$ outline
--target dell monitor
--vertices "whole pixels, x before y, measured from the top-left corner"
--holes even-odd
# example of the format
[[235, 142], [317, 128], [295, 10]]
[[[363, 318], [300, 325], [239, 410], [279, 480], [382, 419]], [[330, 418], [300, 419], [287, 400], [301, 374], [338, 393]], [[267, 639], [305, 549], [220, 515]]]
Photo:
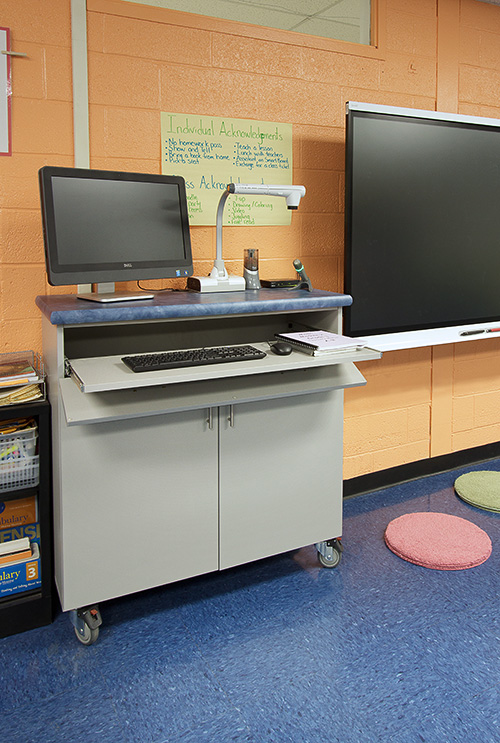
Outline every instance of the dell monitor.
[[[103, 283], [186, 277], [193, 272], [185, 183], [182, 177], [164, 175], [46, 166], [39, 170], [39, 178], [46, 264], [49, 283], [54, 286]], [[92, 299], [96, 301], [116, 301], [129, 298], [144, 299], [147, 295], [143, 293], [109, 295], [94, 293], [90, 295], [79, 294], [79, 298]]]

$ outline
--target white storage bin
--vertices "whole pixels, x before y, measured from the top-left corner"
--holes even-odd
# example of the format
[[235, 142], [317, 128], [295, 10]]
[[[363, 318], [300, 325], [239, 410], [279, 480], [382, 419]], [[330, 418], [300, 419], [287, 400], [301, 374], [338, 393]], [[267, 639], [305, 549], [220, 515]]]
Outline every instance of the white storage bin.
[[34, 426], [10, 433], [0, 435], [0, 492], [35, 486], [39, 481], [39, 456], [35, 455], [37, 439], [37, 428]]

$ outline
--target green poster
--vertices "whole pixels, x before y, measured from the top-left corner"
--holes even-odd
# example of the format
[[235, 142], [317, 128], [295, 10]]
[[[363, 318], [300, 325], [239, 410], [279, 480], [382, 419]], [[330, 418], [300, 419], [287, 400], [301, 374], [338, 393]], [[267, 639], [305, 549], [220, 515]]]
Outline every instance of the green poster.
[[[279, 123], [183, 114], [161, 113], [162, 160], [162, 174], [181, 175], [186, 180], [190, 225], [215, 225], [217, 209], [220, 198], [228, 183], [263, 183], [267, 185], [290, 185], [292, 181], [292, 125]], [[290, 225], [291, 215], [284, 199], [267, 196], [232, 195], [228, 198], [224, 211], [224, 225]]]

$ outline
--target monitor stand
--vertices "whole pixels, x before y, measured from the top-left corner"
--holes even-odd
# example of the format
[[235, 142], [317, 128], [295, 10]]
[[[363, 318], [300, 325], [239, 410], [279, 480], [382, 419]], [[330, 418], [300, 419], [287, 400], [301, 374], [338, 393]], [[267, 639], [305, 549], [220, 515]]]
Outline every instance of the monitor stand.
[[154, 294], [142, 291], [136, 292], [129, 292], [123, 291], [121, 292], [101, 292], [103, 293], [96, 292], [77, 294], [76, 298], [95, 302], [104, 303], [119, 302], [136, 300], [149, 300], [154, 298]]

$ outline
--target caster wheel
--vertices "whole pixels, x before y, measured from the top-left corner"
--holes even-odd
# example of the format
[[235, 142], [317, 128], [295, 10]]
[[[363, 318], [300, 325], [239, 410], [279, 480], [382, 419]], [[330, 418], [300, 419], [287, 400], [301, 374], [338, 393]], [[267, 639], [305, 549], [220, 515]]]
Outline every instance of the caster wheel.
[[341, 560], [342, 553], [336, 549], [334, 549], [331, 559], [328, 559], [320, 553], [318, 553], [318, 557], [320, 564], [324, 567], [329, 568], [333, 568], [337, 567]]
[[325, 545], [329, 548], [326, 557], [318, 548], [318, 560], [323, 567], [330, 568], [334, 568], [338, 566], [342, 557], [343, 548], [339, 539], [335, 539], [327, 541]]
[[73, 625], [75, 634], [79, 642], [84, 645], [91, 645], [97, 641], [99, 634], [99, 628], [102, 624], [102, 620], [99, 609], [97, 605], [94, 605], [71, 610], [70, 615], [71, 621]]
[[80, 643], [84, 645], [90, 645], [96, 642], [100, 633], [98, 628], [93, 629], [89, 628], [86, 623], [83, 628], [83, 632], [80, 632], [75, 626], [74, 631], [76, 636]]

